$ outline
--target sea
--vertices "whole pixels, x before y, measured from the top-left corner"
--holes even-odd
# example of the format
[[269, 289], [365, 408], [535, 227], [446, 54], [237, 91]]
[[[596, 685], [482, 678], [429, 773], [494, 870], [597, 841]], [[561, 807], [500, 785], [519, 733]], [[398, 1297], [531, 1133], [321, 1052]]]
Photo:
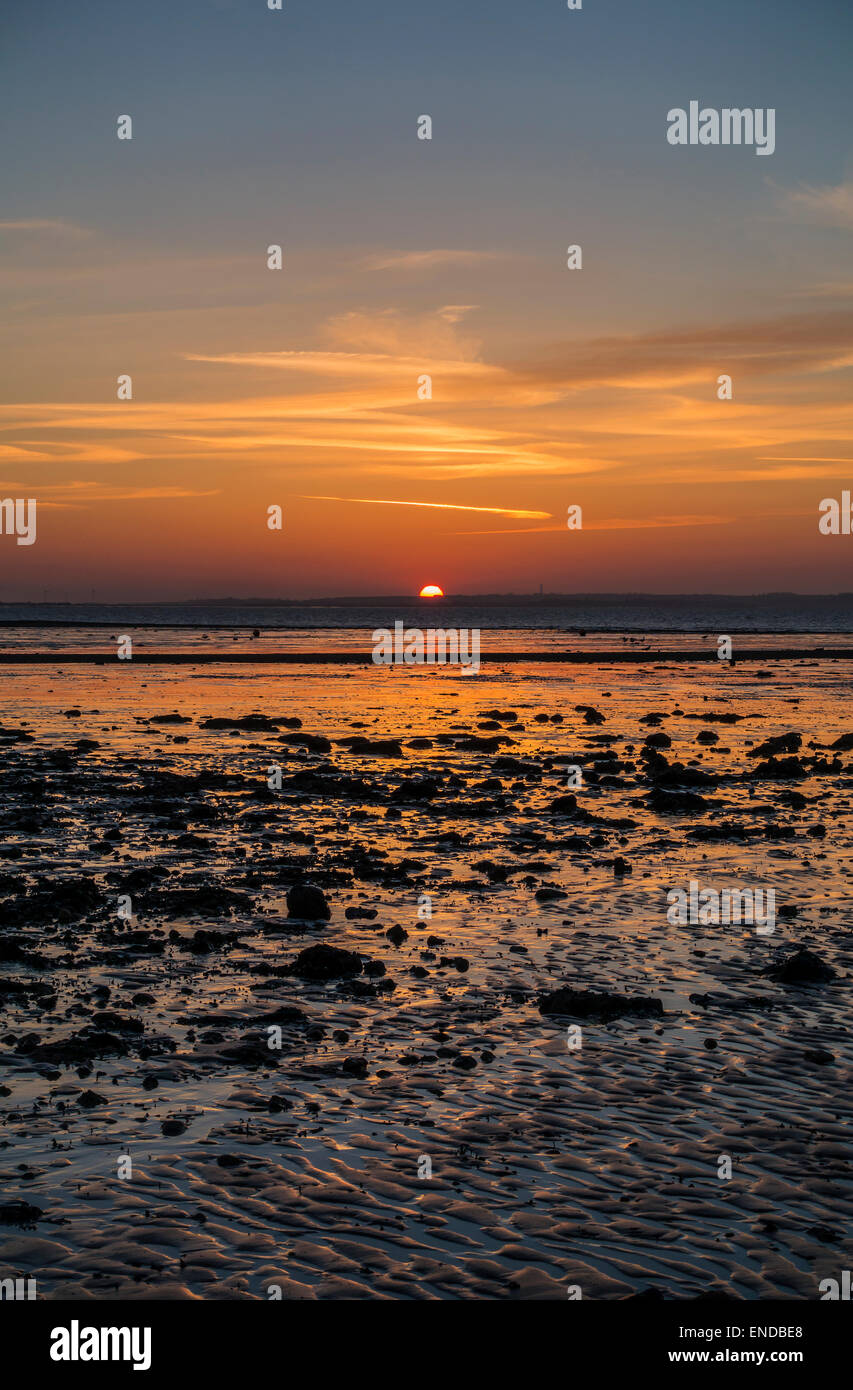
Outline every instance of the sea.
[[844, 645], [853, 633], [853, 594], [809, 595], [774, 593], [758, 595], [660, 595], [632, 594], [520, 595], [465, 595], [426, 600], [405, 596], [271, 600], [258, 598], [142, 603], [0, 603], [0, 650], [113, 650], [118, 636], [132, 635], [135, 648], [169, 651], [196, 651], [205, 656], [260, 644], [259, 650], [306, 651], [370, 651], [373, 632], [401, 621], [408, 627], [479, 628], [484, 649], [515, 651], [611, 649], [620, 645], [675, 648], [714, 645], [720, 635], [740, 636], [739, 646], [795, 646]]

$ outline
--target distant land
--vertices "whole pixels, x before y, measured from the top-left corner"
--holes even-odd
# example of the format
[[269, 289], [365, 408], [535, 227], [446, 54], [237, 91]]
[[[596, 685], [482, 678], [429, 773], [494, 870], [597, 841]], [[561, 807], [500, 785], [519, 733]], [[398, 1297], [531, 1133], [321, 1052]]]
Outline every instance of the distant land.
[[447, 593], [441, 598], [420, 599], [417, 594], [372, 594], [339, 596], [321, 595], [299, 598], [282, 598], [265, 596], [192, 598], [163, 600], [123, 600], [108, 602], [98, 599], [59, 600], [52, 599], [9, 601], [0, 600], [0, 608], [48, 607], [85, 608], [96, 606], [100, 608], [212, 606], [257, 607], [300, 607], [318, 603], [345, 606], [361, 606], [373, 603], [423, 603], [425, 607], [436, 607], [444, 603], [474, 600], [478, 602], [551, 603], [558, 601], [611, 603], [618, 599], [627, 603], [667, 602], [707, 600], [792, 599], [821, 600], [853, 598], [853, 591], [840, 591], [832, 593], [802, 593], [798, 591], [765, 591], [745, 594], [712, 592], [678, 593], [661, 593], [637, 591], [623, 592], [558, 592], [530, 593], [509, 591], [485, 593]]

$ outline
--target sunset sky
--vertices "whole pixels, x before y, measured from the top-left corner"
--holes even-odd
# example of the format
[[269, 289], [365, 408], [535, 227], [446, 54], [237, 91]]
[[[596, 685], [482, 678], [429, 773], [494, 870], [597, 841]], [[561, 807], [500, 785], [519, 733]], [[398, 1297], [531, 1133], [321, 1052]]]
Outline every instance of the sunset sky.
[[[0, 496], [38, 498], [38, 542], [28, 547], [0, 535], [0, 599], [132, 600], [233, 595], [409, 594], [432, 580], [448, 592], [545, 591], [853, 591], [853, 538], [818, 533], [818, 502], [853, 486], [853, 83], [853, 11], [846, 0], [652, 0], [587, 0], [574, 12], [561, 0], [323, 0], [286, 0], [280, 14], [260, 0], [86, 0], [86, 4], [10, 2], [0, 20], [0, 84], [5, 174], [0, 226]], [[776, 108], [776, 151], [668, 145], [667, 112], [695, 100], [710, 107]], [[583, 270], [566, 269], [566, 247], [583, 246]], [[121, 373], [132, 375], [133, 401], [115, 399]], [[569, 505], [583, 506], [583, 531], [566, 529]], [[732, 375], [733, 400], [717, 400], [719, 374]], [[133, 140], [116, 139], [117, 117], [132, 116]], [[283, 246], [283, 269], [267, 269], [267, 246]], [[283, 507], [283, 531], [267, 529], [269, 505]], [[432, 141], [416, 138], [421, 114], [433, 117]], [[418, 377], [431, 375], [433, 400], [418, 400]]]

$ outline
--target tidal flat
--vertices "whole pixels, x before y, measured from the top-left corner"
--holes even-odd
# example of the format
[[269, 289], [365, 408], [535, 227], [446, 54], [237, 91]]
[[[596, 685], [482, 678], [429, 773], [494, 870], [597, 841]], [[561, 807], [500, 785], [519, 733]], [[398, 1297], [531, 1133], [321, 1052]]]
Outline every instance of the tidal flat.
[[[34, 1278], [47, 1299], [430, 1299], [819, 1298], [819, 1283], [852, 1262], [850, 1005], [853, 742], [848, 664], [807, 660], [737, 664], [487, 668], [468, 678], [451, 669], [67, 667], [5, 669], [0, 714], [4, 794], [0, 814], [0, 1277]], [[672, 924], [666, 894], [696, 881], [711, 890], [773, 889], [777, 916], [771, 934], [744, 923]]]

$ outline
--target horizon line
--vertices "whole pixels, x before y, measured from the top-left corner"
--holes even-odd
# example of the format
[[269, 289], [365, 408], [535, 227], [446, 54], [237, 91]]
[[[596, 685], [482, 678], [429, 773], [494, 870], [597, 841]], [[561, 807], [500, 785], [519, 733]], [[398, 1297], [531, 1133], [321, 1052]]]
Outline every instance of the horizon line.
[[621, 591], [493, 591], [462, 593], [450, 593], [424, 598], [415, 593], [398, 593], [343, 595], [317, 595], [302, 597], [239, 596], [193, 597], [162, 599], [141, 598], [135, 599], [105, 600], [96, 598], [60, 599], [55, 598], [0, 600], [0, 609], [15, 607], [110, 607], [143, 606], [176, 607], [196, 605], [293, 606], [320, 603], [348, 605], [382, 602], [416, 602], [433, 607], [444, 603], [465, 600], [533, 600], [629, 600], [766, 599], [774, 598], [795, 599], [853, 599], [853, 591], [809, 592], [786, 590], [770, 590], [745, 593], [722, 591], [664, 592], [637, 590]]

